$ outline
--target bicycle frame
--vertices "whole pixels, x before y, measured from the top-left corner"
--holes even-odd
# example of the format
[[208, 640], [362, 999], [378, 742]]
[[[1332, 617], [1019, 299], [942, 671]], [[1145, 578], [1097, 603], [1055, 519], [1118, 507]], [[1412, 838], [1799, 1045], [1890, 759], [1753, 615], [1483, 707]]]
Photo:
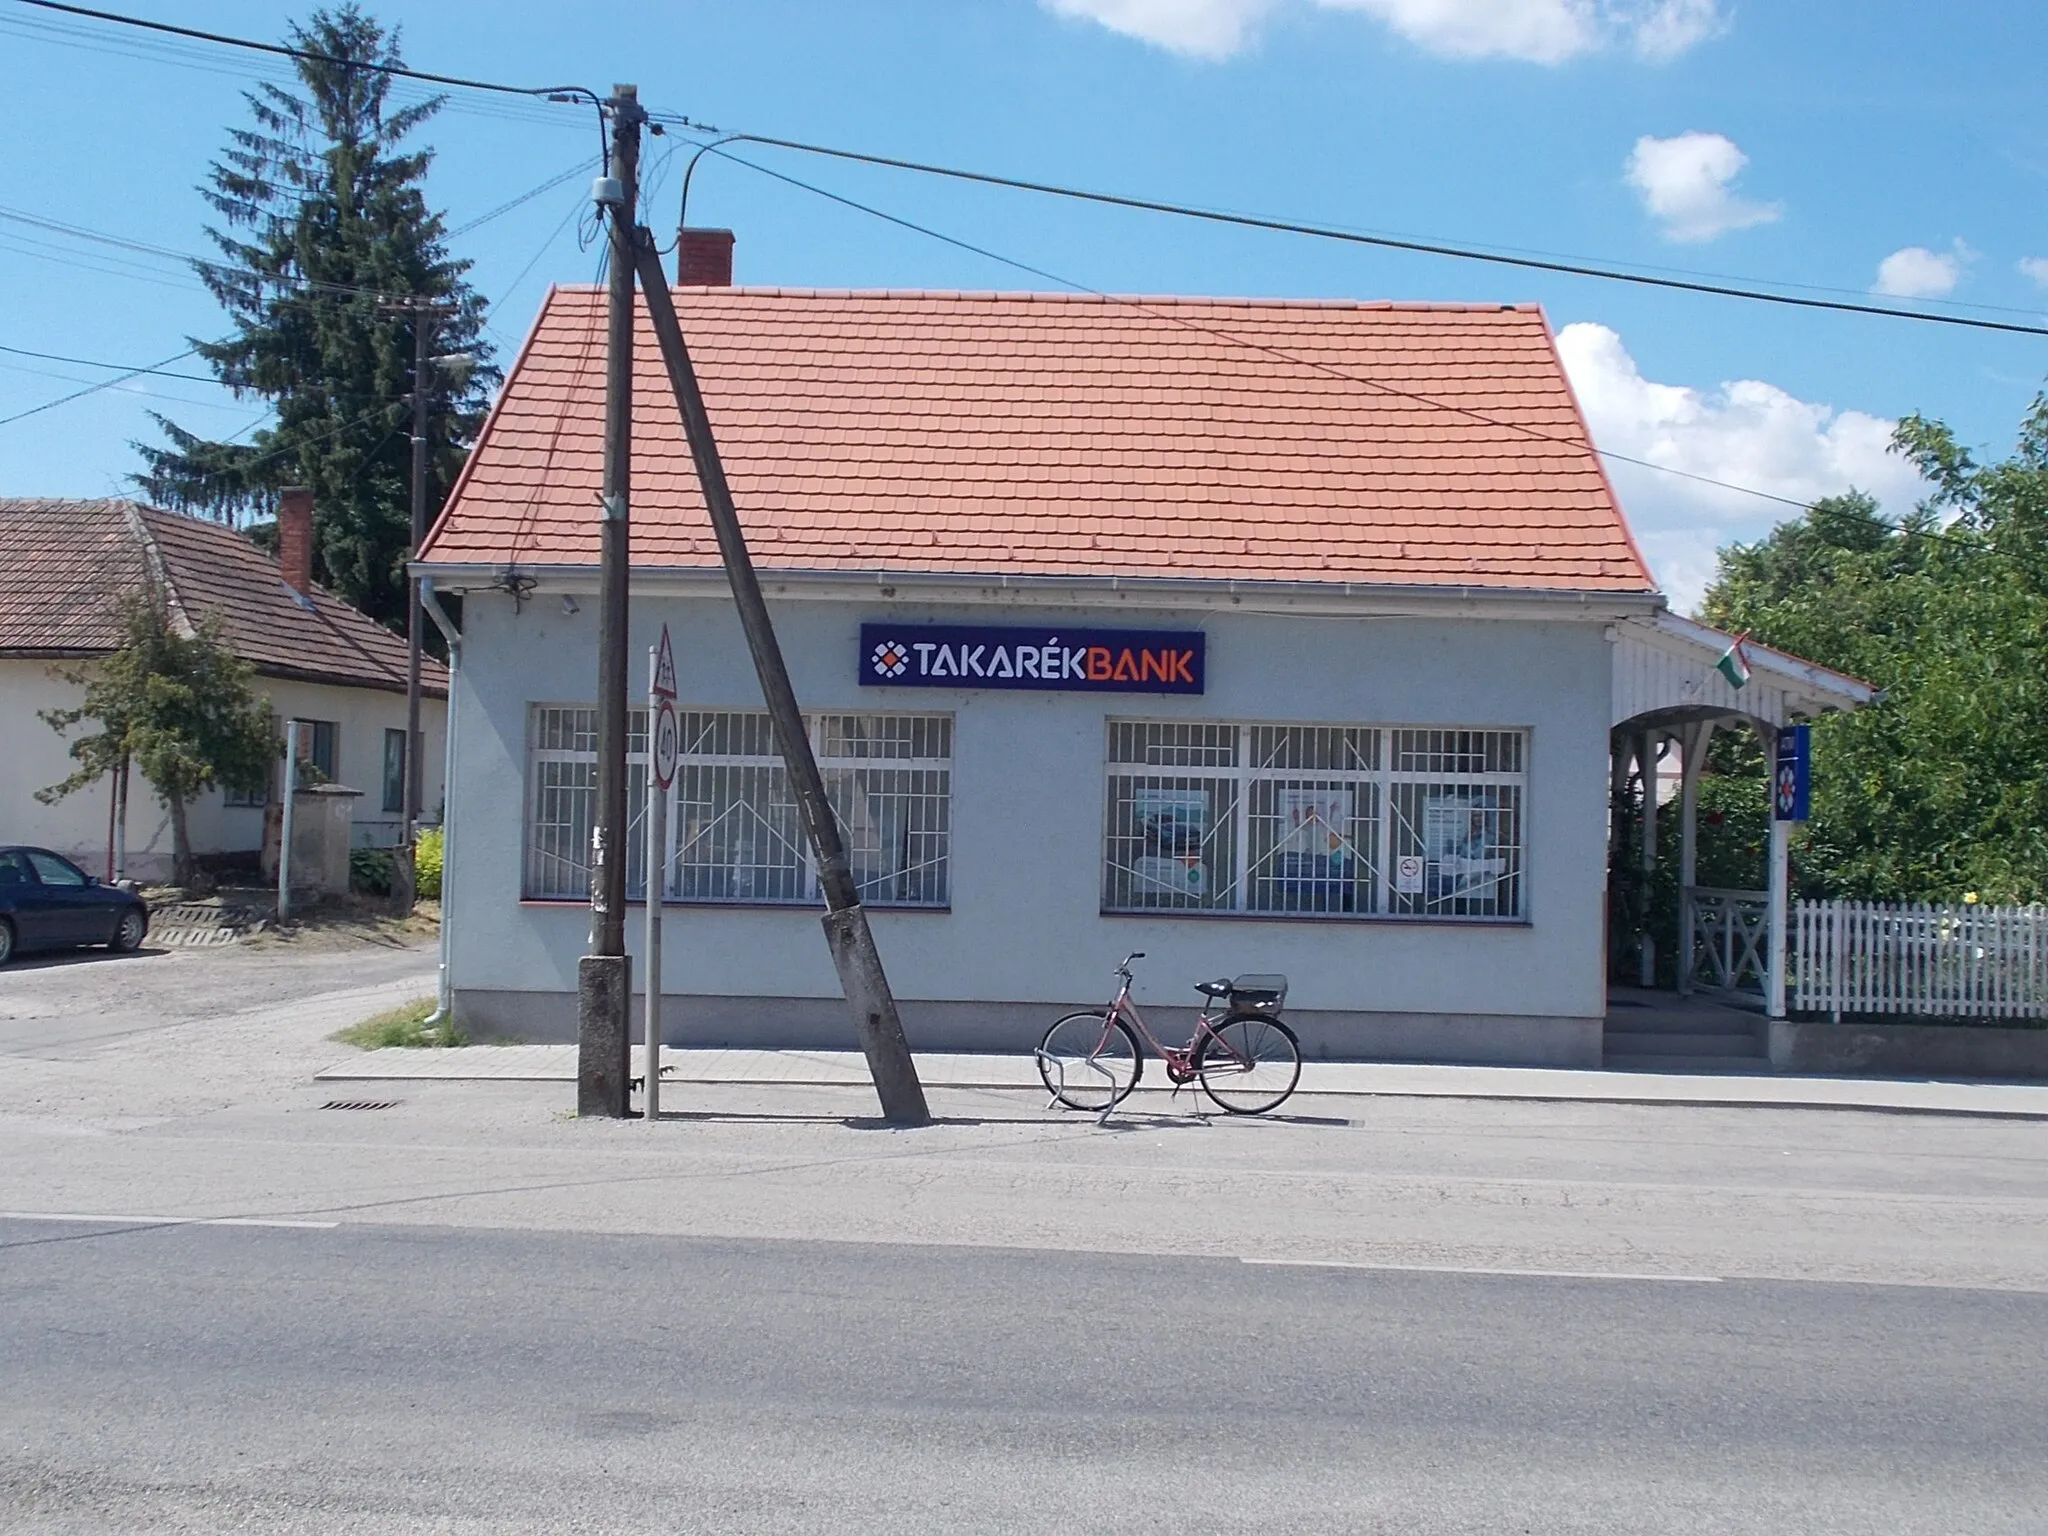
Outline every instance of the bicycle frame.
[[1118, 994], [1104, 1012], [1105, 1040], [1112, 1021], [1121, 1019], [1131, 1025], [1164, 1064], [1170, 1081], [1178, 1088], [1194, 1080], [1193, 1058], [1205, 1039], [1214, 1040], [1217, 1046], [1242, 1064], [1244, 1059], [1216, 1030], [1216, 1025], [1228, 1016], [1227, 1001], [1222, 1012], [1212, 1015], [1208, 1004], [1199, 1009], [1194, 1032], [1184, 1047], [1167, 1046], [1151, 1031], [1140, 1009], [1131, 996], [1133, 978], [1125, 972]]

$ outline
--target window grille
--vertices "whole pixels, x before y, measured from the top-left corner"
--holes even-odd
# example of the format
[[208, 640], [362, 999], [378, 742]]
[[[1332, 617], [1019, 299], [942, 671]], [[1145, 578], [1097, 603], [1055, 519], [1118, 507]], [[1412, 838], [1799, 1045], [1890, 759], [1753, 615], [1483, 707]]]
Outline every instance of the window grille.
[[1109, 728], [1104, 906], [1109, 911], [1232, 911], [1274, 914], [1510, 919], [1523, 917], [1521, 808], [1526, 735], [1520, 731], [1113, 721]]
[[[819, 899], [815, 867], [768, 715], [754, 712], [686, 711], [679, 714], [679, 764], [669, 803], [672, 853], [667, 899], [746, 904], [809, 904]], [[830, 713], [806, 720], [807, 730], [846, 843], [862, 901], [876, 905], [943, 906], [949, 901], [951, 718]], [[584, 707], [534, 706], [526, 891], [531, 898], [588, 896], [588, 852], [595, 794], [595, 711]], [[628, 893], [645, 897], [646, 714], [634, 711], [629, 734]]]

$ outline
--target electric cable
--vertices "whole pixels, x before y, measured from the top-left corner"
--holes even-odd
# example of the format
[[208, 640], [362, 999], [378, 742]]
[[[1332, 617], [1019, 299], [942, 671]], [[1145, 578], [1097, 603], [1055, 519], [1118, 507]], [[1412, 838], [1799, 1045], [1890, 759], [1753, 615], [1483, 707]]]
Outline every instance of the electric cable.
[[116, 386], [129, 380], [161, 369], [196, 354], [197, 348], [191, 347], [170, 356], [153, 365], [137, 368], [6, 417], [0, 417], [0, 428], [40, 413]]
[[[1523, 256], [1445, 243], [1363, 233], [1329, 226], [1226, 211], [1135, 196], [1094, 191], [750, 133], [723, 135], [722, 143], [744, 142], [871, 165], [1102, 205], [1256, 230], [1635, 285], [1807, 309], [1881, 317], [2014, 334], [2048, 336], [2048, 327], [1865, 303], [1801, 296], [1736, 285], [1679, 278], [1579, 262]], [[704, 134], [716, 131], [681, 120], [662, 119]]]
[[133, 366], [0, 344], [0, 352], [43, 360], [94, 368], [122, 370], [127, 378], [150, 375], [212, 384], [219, 381], [210, 376], [171, 371], [159, 366]]
[[[1133, 297], [1111, 295], [1054, 272], [1029, 264], [727, 153], [716, 143], [700, 148], [763, 175], [892, 224], [1109, 303], [1142, 310], [1186, 328], [1348, 382], [1464, 416], [1481, 423], [1572, 448], [1589, 450], [1601, 458], [1776, 503], [1804, 512], [1810, 510], [1812, 503], [1602, 448], [1592, 441], [1590, 431], [1584, 439], [1559, 436], [1369, 378], [1194, 320], [1172, 308]], [[1941, 529], [1899, 524], [1873, 517], [1870, 524], [1893, 533], [1962, 544], [1976, 542]]]
[[1057, 273], [1026, 263], [735, 156], [723, 149], [707, 145], [708, 151], [743, 167], [898, 226], [1109, 303], [1140, 310], [1186, 328], [1334, 378], [1465, 417], [1476, 422], [1533, 438], [1595, 453], [1601, 457], [1804, 510], [1807, 502], [1600, 448], [1589, 437], [1573, 438], [1543, 431], [1367, 377], [1192, 319], [1173, 308], [1136, 297], [1113, 295]]
[[418, 70], [401, 65], [359, 60], [179, 25], [53, 0], [16, 0], [37, 9], [111, 23], [176, 37], [264, 53], [303, 61], [337, 65], [449, 87], [533, 98], [580, 97], [600, 106], [602, 99], [587, 87], [568, 85], [529, 87]]

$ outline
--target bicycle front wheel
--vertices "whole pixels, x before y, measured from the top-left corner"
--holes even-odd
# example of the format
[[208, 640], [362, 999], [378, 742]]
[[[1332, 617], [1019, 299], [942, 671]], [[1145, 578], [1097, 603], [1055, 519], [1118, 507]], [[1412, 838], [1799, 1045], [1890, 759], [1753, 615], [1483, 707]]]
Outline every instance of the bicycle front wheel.
[[1292, 1094], [1298, 1082], [1301, 1063], [1299, 1043], [1291, 1028], [1277, 1018], [1251, 1011], [1230, 1016], [1201, 1038], [1191, 1062], [1204, 1092], [1228, 1113], [1249, 1115], [1271, 1111]]
[[1143, 1070], [1137, 1039], [1127, 1024], [1096, 1012], [1078, 1012], [1059, 1019], [1046, 1033], [1037, 1052], [1038, 1068], [1047, 1089], [1054, 1099], [1072, 1109], [1102, 1114], [1133, 1091]]

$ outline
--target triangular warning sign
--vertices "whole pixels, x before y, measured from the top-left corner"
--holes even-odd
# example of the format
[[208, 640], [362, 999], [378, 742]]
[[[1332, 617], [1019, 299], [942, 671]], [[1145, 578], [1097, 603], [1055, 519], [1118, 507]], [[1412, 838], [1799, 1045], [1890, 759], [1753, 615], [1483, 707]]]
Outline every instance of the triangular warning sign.
[[673, 700], [678, 696], [673, 655], [668, 627], [664, 624], [661, 634], [651, 691], [656, 697]]

